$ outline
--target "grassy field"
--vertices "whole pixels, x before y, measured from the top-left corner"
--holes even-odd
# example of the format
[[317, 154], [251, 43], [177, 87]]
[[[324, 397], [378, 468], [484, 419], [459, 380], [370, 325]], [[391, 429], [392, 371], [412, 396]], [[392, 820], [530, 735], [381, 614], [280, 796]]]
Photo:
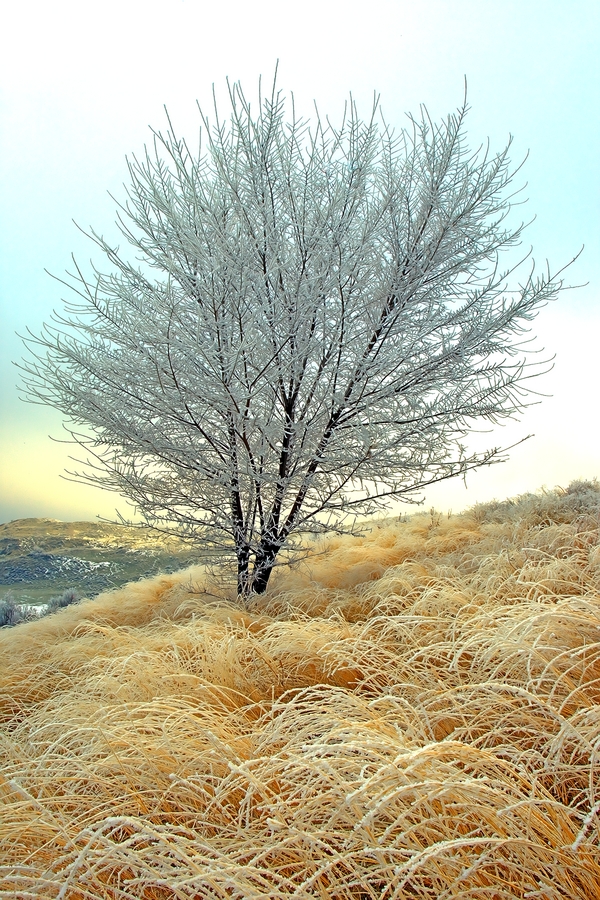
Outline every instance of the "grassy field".
[[243, 609], [230, 590], [199, 567], [134, 583], [41, 620], [0, 631], [2, 740], [0, 897], [72, 900], [199, 898], [372, 898], [598, 900], [600, 891], [600, 486], [578, 482], [566, 490], [483, 506], [450, 518], [430, 514], [376, 525], [361, 538], [336, 537], [313, 547], [301, 565], [277, 570], [267, 594]]

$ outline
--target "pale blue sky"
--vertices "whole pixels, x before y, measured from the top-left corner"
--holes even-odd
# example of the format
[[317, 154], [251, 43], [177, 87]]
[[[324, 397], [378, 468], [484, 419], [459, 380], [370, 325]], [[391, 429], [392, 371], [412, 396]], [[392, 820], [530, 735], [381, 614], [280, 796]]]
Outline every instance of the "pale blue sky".
[[567, 276], [572, 283], [589, 282], [541, 313], [534, 326], [542, 345], [557, 356], [555, 370], [538, 383], [540, 390], [554, 395], [526, 413], [521, 423], [486, 436], [487, 444], [509, 444], [532, 431], [537, 436], [515, 450], [507, 464], [471, 475], [466, 491], [461, 482], [437, 486], [428, 493], [427, 504], [458, 510], [472, 503], [600, 474], [596, 404], [600, 313], [599, 161], [600, 3], [556, 0], [372, 0], [368, 3], [308, 0], [300, 4], [233, 0], [220, 6], [200, 0], [108, 0], [104, 3], [24, 0], [5, 11], [0, 90], [0, 260], [1, 346], [0, 521], [36, 514], [66, 519], [111, 515], [119, 498], [60, 480], [70, 449], [47, 439], [50, 433], [60, 438], [60, 417], [51, 411], [19, 402], [16, 389], [17, 372], [9, 362], [22, 354], [14, 331], [37, 330], [65, 293], [43, 270], [62, 275], [73, 251], [84, 264], [94, 251], [71, 222], [113, 235], [115, 204], [107, 192], [122, 198], [126, 154], [139, 152], [150, 135], [148, 126], [163, 127], [165, 103], [178, 130], [188, 133], [197, 126], [196, 99], [208, 106], [213, 82], [223, 98], [227, 75], [253, 93], [260, 73], [269, 80], [279, 58], [279, 84], [308, 114], [315, 99], [321, 112], [338, 117], [350, 90], [366, 114], [377, 90], [388, 122], [402, 126], [405, 114], [425, 103], [436, 118], [460, 105], [465, 74], [468, 80], [471, 144], [477, 146], [488, 137], [499, 150], [512, 132], [514, 163], [530, 152], [518, 184], [527, 183], [522, 218], [537, 217], [524, 237], [536, 260], [560, 268], [585, 244], [585, 252]]

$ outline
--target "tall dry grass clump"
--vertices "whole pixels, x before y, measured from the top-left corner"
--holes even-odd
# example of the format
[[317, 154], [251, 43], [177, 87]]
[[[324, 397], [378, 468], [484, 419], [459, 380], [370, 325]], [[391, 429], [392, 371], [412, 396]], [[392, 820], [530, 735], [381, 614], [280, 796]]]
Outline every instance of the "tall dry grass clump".
[[600, 897], [600, 487], [581, 482], [568, 490], [480, 507], [449, 519], [429, 515], [375, 525], [363, 538], [338, 538], [310, 548], [304, 562], [293, 570], [280, 570], [268, 593], [245, 610], [201, 568], [141, 582], [2, 633], [2, 796], [0, 897], [85, 900], [139, 898], [454, 898], [546, 900]]

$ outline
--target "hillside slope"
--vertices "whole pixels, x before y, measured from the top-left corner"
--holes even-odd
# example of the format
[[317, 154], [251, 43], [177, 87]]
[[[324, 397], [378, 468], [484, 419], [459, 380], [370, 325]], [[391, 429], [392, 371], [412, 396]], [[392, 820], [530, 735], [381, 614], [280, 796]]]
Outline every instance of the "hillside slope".
[[362, 538], [334, 538], [313, 548], [297, 568], [277, 570], [268, 593], [245, 610], [227, 588], [212, 581], [201, 567], [132, 584], [51, 617], [0, 632], [2, 741], [0, 897], [87, 898], [378, 898], [597, 899], [600, 882], [600, 489], [596, 483], [578, 483], [565, 492], [528, 496], [447, 519], [429, 515], [375, 526]]
[[135, 579], [165, 571], [173, 571], [188, 565], [200, 555], [188, 544], [174, 537], [168, 537], [143, 527], [129, 527], [100, 522], [66, 522], [44, 518], [28, 518], [0, 524], [0, 601], [8, 592], [19, 603], [44, 603], [69, 588], [81, 596], [92, 597], [101, 592]]

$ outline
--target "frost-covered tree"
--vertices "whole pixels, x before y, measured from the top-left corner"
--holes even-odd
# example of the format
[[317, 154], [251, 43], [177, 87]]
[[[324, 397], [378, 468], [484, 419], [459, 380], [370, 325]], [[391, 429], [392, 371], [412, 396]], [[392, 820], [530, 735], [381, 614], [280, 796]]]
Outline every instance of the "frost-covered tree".
[[533, 374], [522, 341], [535, 312], [561, 289], [560, 279], [530, 270], [516, 287], [501, 262], [501, 252], [521, 242], [522, 227], [507, 226], [512, 178], [507, 152], [469, 151], [464, 136], [466, 105], [437, 125], [425, 113], [395, 134], [382, 122], [377, 104], [364, 122], [351, 101], [339, 128], [317, 117], [312, 123], [285, 114], [285, 102], [275, 88], [253, 111], [238, 84], [229, 90], [231, 110], [228, 120], [203, 118], [198, 153], [168, 127], [142, 156], [128, 161], [131, 184], [117, 221], [134, 254], [130, 258], [92, 231], [90, 235], [107, 258], [109, 271], [85, 276], [79, 267], [66, 281], [76, 294], [40, 335], [27, 339], [33, 354], [24, 365], [27, 398], [54, 406], [64, 413], [71, 436], [87, 450], [87, 467], [75, 476], [129, 497], [149, 525], [167, 530], [176, 526], [208, 547], [227, 547], [236, 555], [239, 594], [264, 592], [278, 554], [298, 532], [342, 525], [354, 513], [369, 514], [392, 498], [409, 499], [425, 486], [504, 458], [504, 450], [470, 453], [462, 442], [478, 422], [495, 423], [521, 412], [528, 401], [524, 381]]

